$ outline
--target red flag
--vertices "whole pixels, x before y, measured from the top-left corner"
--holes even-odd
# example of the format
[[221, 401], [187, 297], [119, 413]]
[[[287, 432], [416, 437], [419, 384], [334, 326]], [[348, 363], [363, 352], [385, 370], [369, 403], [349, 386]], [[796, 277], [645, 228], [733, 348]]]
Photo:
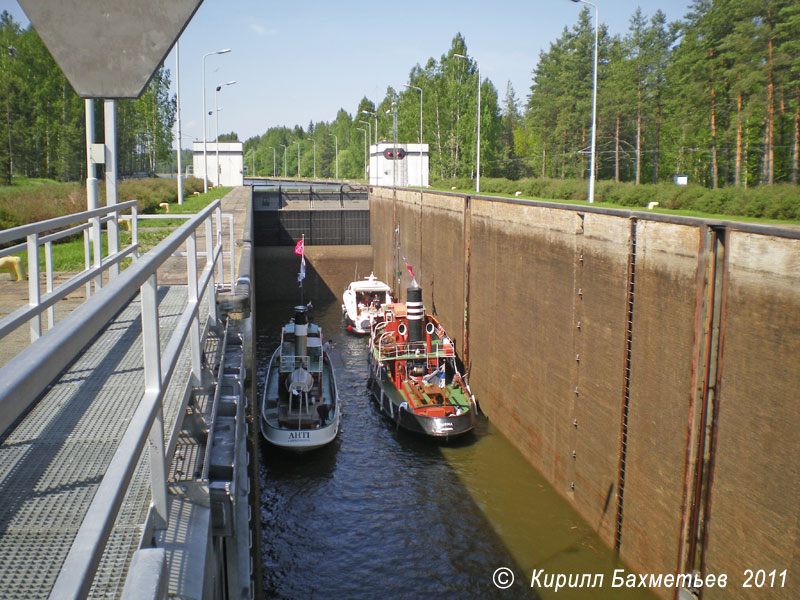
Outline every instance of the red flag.
[[297, 242], [296, 247], [295, 245], [294, 253], [302, 256], [304, 253], [304, 238], [301, 238], [301, 240]]
[[406, 267], [412, 278], [413, 279], [415, 279], [415, 277], [411, 266], [407, 262], [405, 257], [403, 257], [403, 263], [404, 261]]

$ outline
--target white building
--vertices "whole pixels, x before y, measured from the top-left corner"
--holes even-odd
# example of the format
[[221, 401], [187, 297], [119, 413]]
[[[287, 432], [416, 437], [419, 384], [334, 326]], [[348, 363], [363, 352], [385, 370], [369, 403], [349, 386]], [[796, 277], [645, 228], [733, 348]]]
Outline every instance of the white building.
[[[219, 169], [217, 165], [217, 144], [213, 142], [206, 142], [206, 149], [209, 186], [219, 185], [228, 187], [243, 186], [243, 142], [219, 142]], [[193, 142], [193, 172], [195, 177], [202, 179], [206, 173], [204, 159], [203, 142]], [[219, 182], [217, 178], [216, 171], [219, 173]]]
[[394, 144], [387, 142], [381, 142], [376, 145], [370, 145], [369, 179], [370, 185], [390, 187], [394, 185], [401, 187], [429, 187], [429, 144], [407, 143], [398, 143], [396, 151]]

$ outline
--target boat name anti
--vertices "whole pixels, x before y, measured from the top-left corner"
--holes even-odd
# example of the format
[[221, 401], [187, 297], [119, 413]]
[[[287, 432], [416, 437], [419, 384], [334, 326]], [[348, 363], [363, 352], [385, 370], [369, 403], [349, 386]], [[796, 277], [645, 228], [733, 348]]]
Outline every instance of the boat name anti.
[[306, 431], [300, 431], [296, 432], [289, 432], [289, 440], [291, 441], [305, 439], [310, 439], [310, 432]]

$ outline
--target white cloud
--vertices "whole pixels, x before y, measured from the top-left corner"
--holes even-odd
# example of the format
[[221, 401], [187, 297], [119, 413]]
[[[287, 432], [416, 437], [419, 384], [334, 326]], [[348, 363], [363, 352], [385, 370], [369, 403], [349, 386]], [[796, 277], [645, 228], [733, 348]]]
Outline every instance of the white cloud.
[[277, 30], [273, 28], [268, 29], [261, 25], [253, 23], [249, 25], [250, 29], [260, 36], [274, 36], [277, 32]]

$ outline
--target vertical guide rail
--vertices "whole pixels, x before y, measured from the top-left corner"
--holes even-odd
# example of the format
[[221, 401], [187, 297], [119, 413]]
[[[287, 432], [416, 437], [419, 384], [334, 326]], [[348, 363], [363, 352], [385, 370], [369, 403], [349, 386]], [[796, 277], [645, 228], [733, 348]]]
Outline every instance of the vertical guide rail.
[[617, 508], [615, 538], [614, 546], [616, 551], [620, 551], [621, 545], [625, 475], [627, 452], [629, 407], [630, 401], [631, 368], [632, 352], [632, 331], [634, 312], [637, 233], [637, 218], [630, 218], [629, 252], [627, 280], [628, 284], [626, 308], [626, 327], [624, 353], [623, 382], [623, 393], [620, 432], [620, 444], [617, 489]]
[[140, 286], [142, 331], [143, 361], [146, 394], [152, 394], [158, 397], [154, 420], [148, 434], [148, 448], [150, 460], [152, 499], [151, 504], [154, 516], [154, 525], [156, 529], [166, 529], [168, 514], [164, 445], [163, 412], [161, 403], [162, 389], [161, 357], [158, 319], [157, 276], [155, 272]]
[[706, 527], [709, 517], [712, 473], [714, 465], [714, 451], [717, 414], [719, 410], [718, 387], [721, 347], [723, 305], [726, 294], [725, 286], [726, 232], [724, 228], [709, 227], [708, 234], [710, 255], [707, 267], [706, 294], [703, 318], [703, 345], [699, 368], [702, 379], [700, 383], [699, 416], [696, 431], [696, 446], [692, 479], [686, 569], [703, 573], [705, 566]]

